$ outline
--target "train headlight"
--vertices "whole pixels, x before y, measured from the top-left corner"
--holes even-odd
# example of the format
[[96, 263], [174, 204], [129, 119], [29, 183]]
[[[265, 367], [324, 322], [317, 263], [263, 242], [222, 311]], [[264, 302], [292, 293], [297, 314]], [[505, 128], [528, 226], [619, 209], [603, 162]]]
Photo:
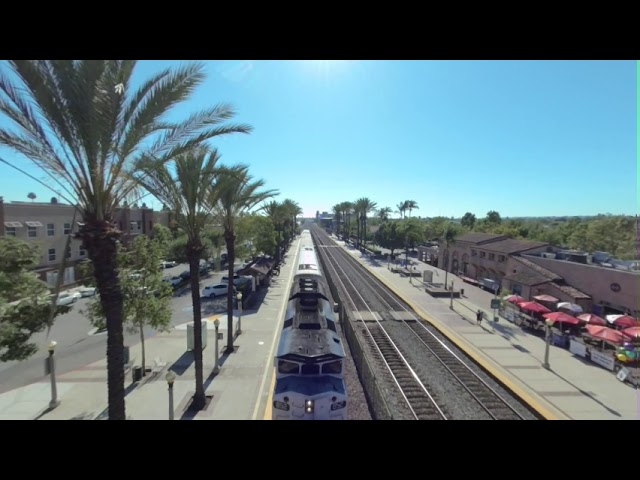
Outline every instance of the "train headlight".
[[331, 410], [333, 411], [345, 408], [346, 406], [346, 400], [342, 400], [344, 401], [337, 402], [332, 404], [331, 406]]
[[312, 400], [306, 400], [305, 405], [305, 412], [308, 413], [313, 413], [314, 409], [314, 401]]
[[279, 401], [274, 401], [273, 404], [274, 408], [285, 411], [287, 411], [290, 409], [290, 405], [287, 403]]

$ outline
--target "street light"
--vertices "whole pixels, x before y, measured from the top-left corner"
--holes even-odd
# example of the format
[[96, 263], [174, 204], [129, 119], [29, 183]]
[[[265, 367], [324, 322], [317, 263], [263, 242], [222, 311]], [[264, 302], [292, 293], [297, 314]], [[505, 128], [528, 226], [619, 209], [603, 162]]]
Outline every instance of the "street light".
[[241, 328], [242, 308], [242, 294], [240, 291], [237, 295], [239, 313], [238, 324], [237, 335], [241, 334], [242, 332]]
[[176, 378], [176, 373], [170, 370], [166, 374], [165, 378], [168, 384], [169, 400], [169, 420], [174, 420], [174, 401], [173, 390], [174, 382]]
[[214, 374], [220, 373], [219, 372], [219, 341], [218, 343], [219, 337], [218, 331], [219, 329], [220, 322], [217, 318], [214, 320], [215, 332], [215, 359]]
[[551, 335], [551, 328], [554, 322], [550, 319], [546, 319], [545, 322], [546, 331], [545, 332], [545, 355], [544, 359], [543, 368], [550, 370], [549, 359], [549, 355]]
[[50, 375], [51, 387], [51, 398], [49, 406], [49, 409], [53, 409], [57, 407], [60, 403], [57, 398], [57, 390], [55, 374], [55, 366], [54, 353], [57, 342], [52, 340], [48, 345], [49, 356], [48, 358]]

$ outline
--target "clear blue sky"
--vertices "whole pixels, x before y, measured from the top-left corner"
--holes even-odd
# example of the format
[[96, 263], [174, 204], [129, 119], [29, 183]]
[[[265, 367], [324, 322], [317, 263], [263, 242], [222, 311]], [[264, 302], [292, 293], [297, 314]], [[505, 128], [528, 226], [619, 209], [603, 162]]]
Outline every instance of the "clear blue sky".
[[[236, 135], [215, 141], [225, 163], [248, 163], [254, 176], [266, 180], [266, 187], [280, 190], [279, 200], [290, 197], [299, 203], [308, 217], [317, 211], [330, 211], [333, 204], [366, 196], [381, 206], [393, 207], [405, 199], [417, 200], [420, 208], [412, 215], [460, 217], [469, 210], [481, 218], [490, 210], [497, 210], [504, 216], [583, 215], [602, 213], [637, 213], [637, 77], [636, 61], [206, 61], [208, 79], [186, 105], [175, 111], [175, 118], [182, 118], [188, 111], [219, 102], [231, 102], [238, 110], [237, 120], [255, 126], [252, 135]], [[30, 190], [46, 201], [53, 195], [36, 183], [0, 163], [0, 194], [7, 200], [26, 200]], [[141, 61], [137, 73], [139, 79], [180, 61]], [[11, 152], [0, 150], [4, 159], [16, 158]]]

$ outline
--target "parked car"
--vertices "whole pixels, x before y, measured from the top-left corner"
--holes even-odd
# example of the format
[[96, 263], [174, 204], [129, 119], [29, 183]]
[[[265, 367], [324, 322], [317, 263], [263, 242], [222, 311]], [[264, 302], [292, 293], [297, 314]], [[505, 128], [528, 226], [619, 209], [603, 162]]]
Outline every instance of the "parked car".
[[[245, 277], [235, 274], [233, 277], [233, 284], [237, 286], [242, 284], [250, 280], [250, 278], [249, 277]], [[228, 274], [227, 276], [223, 276], [221, 281], [226, 284], [227, 283], [228, 283], [229, 278]]]
[[80, 293], [81, 297], [90, 297], [95, 295], [97, 290], [96, 291], [96, 287], [81, 287], [78, 292]]
[[[210, 285], [205, 287], [202, 292], [202, 297], [206, 297], [213, 298], [219, 296], [226, 295], [228, 292], [228, 285], [225, 283], [219, 283], [221, 284]], [[233, 294], [238, 293], [234, 287]]]
[[176, 266], [179, 264], [175, 261], [169, 261], [165, 260], [161, 262], [161, 267], [164, 268], [171, 268]]
[[81, 294], [78, 292], [64, 292], [59, 295], [56, 303], [58, 306], [62, 306], [72, 304], [77, 302], [77, 300], [81, 298]]
[[172, 277], [167, 277], [163, 278], [163, 281], [165, 281], [171, 284], [174, 288], [181, 284], [186, 280], [179, 276], [174, 276]]

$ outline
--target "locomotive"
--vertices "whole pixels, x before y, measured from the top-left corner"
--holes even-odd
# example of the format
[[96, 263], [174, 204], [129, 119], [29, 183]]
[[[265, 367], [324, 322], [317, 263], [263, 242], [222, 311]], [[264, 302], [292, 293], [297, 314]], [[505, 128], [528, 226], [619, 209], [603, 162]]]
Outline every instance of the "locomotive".
[[343, 375], [345, 352], [341, 338], [336, 329], [335, 306], [328, 298], [329, 289], [320, 267], [309, 229], [301, 233], [301, 242], [294, 277], [275, 361], [276, 381], [273, 395], [272, 420], [346, 420], [348, 395]]

